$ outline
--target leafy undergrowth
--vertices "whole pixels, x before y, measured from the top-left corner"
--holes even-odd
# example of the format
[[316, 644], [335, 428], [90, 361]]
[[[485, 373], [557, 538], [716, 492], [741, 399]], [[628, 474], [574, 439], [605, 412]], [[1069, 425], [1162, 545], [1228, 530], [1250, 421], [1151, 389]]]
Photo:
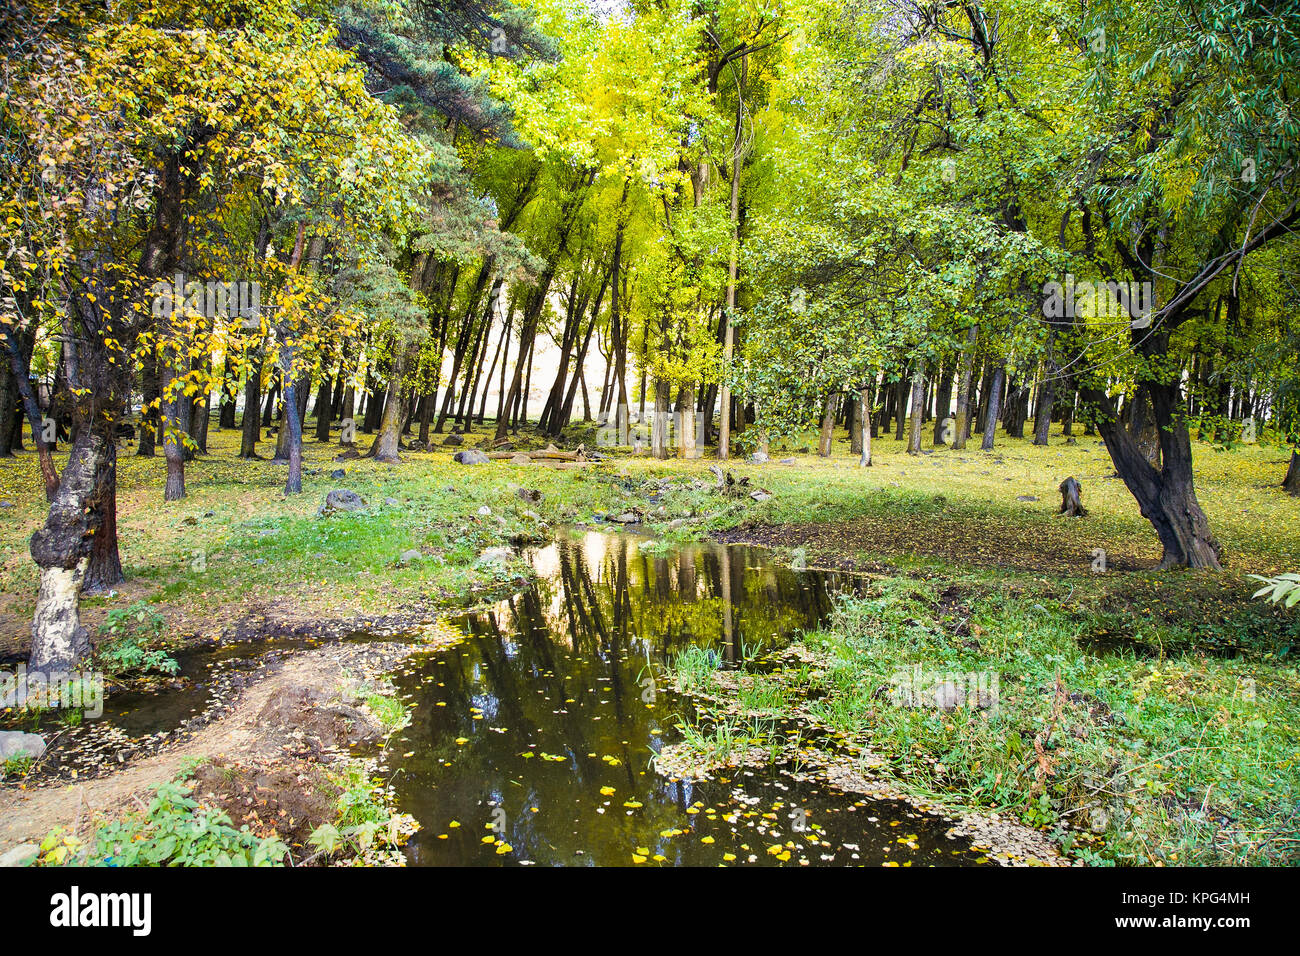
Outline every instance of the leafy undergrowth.
[[897, 577], [875, 581], [869, 594], [841, 597], [828, 628], [802, 638], [811, 659], [749, 676], [728, 691], [698, 660], [679, 665], [678, 682], [737, 700], [743, 713], [806, 720], [857, 741], [884, 759], [907, 788], [940, 804], [1006, 812], [1055, 835], [1063, 849], [1088, 862], [1148, 865], [1293, 865], [1300, 857], [1300, 772], [1294, 748], [1300, 711], [1300, 617], [1224, 587], [1221, 580], [1151, 574], [1067, 587], [1013, 576]]

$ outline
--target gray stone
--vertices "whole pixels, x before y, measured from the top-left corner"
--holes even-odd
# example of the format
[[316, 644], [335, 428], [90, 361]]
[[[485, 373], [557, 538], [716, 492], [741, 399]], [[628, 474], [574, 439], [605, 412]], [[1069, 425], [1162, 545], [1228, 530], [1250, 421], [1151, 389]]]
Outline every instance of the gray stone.
[[385, 506], [391, 507], [395, 507], [399, 506], [400, 502], [396, 499], [392, 497], [386, 497], [384, 501]]
[[34, 759], [40, 758], [46, 750], [46, 744], [42, 737], [35, 734], [13, 731], [0, 732], [0, 760], [8, 760], [26, 754]]
[[535, 489], [525, 488], [520, 487], [515, 493], [522, 501], [530, 503], [536, 503], [542, 500], [543, 494], [539, 491]]
[[0, 856], [0, 868], [9, 867], [26, 867], [35, 861], [39, 855], [39, 846], [34, 843], [25, 843], [14, 847]]
[[1036, 496], [1030, 495], [1021, 495], [1016, 497], [1018, 501], [1027, 502], [1035, 502], [1039, 500]]
[[366, 506], [366, 501], [354, 492], [346, 489], [337, 489], [328, 493], [324, 503], [320, 510], [320, 515], [328, 515], [338, 511], [354, 512], [360, 510]]
[[458, 434], [450, 434], [442, 441], [442, 445], [447, 446], [460, 446], [464, 444], [464, 437]]
[[766, 463], [770, 460], [768, 455], [761, 451], [756, 451], [750, 456], [750, 460], [755, 463]]
[[486, 454], [477, 449], [469, 449], [458, 452], [453, 456], [453, 460], [464, 465], [474, 465], [487, 464], [489, 460]]
[[346, 477], [346, 470], [341, 468], [332, 471], [330, 474], [331, 479], [339, 480]]
[[419, 561], [422, 557], [422, 552], [417, 549], [410, 549], [400, 554], [399, 563], [403, 565], [407, 565], [414, 561]]

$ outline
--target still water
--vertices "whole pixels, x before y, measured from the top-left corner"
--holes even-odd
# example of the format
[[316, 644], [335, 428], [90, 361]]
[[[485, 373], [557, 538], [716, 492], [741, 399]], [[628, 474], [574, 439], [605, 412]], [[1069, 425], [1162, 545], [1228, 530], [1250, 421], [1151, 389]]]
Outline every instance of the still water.
[[675, 781], [656, 772], [653, 760], [664, 745], [681, 739], [676, 725], [694, 710], [664, 679], [664, 666], [691, 644], [716, 649], [724, 667], [736, 667], [826, 619], [836, 590], [856, 586], [852, 577], [781, 567], [765, 549], [707, 544], [660, 551], [638, 536], [578, 531], [527, 554], [539, 583], [496, 607], [457, 620], [467, 638], [449, 649], [413, 659], [393, 680], [413, 707], [412, 722], [388, 747], [399, 806], [422, 823], [406, 852], [415, 865], [971, 865], [978, 857], [966, 840], [947, 837], [948, 822], [894, 801], [867, 801], [793, 777], [786, 767], [725, 770], [706, 782]]

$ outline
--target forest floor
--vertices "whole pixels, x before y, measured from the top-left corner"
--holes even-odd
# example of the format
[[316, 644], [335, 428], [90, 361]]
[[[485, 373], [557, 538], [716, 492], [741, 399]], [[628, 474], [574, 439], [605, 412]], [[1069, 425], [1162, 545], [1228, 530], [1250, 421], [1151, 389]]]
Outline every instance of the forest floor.
[[[999, 435], [995, 451], [932, 449], [911, 457], [890, 437], [875, 441], [873, 467], [863, 470], [841, 441], [830, 459], [774, 447], [771, 462], [732, 461], [727, 469], [772, 494], [764, 501], [718, 495], [708, 459], [663, 461], [620, 453], [584, 467], [455, 464], [452, 447], [404, 452], [402, 464], [335, 460], [339, 445], [304, 442], [304, 495], [285, 497], [283, 465], [237, 460], [238, 434], [213, 430], [211, 452], [188, 465], [186, 499], [162, 502], [163, 458], [137, 458], [127, 443], [119, 455], [118, 530], [127, 582], [110, 594], [85, 598], [83, 620], [95, 632], [109, 611], [144, 599], [166, 617], [170, 644], [264, 636], [319, 622], [420, 621], [519, 586], [523, 566], [482, 557], [492, 547], [545, 539], [559, 525], [611, 526], [607, 518], [632, 512], [670, 541], [708, 536], [766, 544], [806, 566], [857, 568], [871, 575], [874, 593], [842, 603], [825, 630], [802, 639], [803, 662], [742, 686], [709, 687], [736, 706], [797, 709], [840, 732], [866, 736], [908, 786], [948, 805], [1004, 811], [1035, 826], [1105, 835], [1107, 850], [1062, 834], [1061, 843], [1087, 862], [1294, 862], [1300, 845], [1300, 774], [1295, 755], [1300, 688], [1294, 661], [1299, 616], [1253, 601], [1250, 575], [1300, 569], [1300, 504], [1279, 489], [1288, 456], [1279, 448], [1194, 446], [1198, 496], [1229, 562], [1221, 575], [1157, 572], [1158, 543], [1095, 437], [1054, 435], [1047, 448]], [[25, 545], [46, 514], [33, 453], [0, 462], [0, 661], [25, 656], [37, 578]], [[999, 721], [979, 723], [977, 711], [937, 712], [879, 705], [880, 691], [902, 667], [949, 673], [992, 669], [1004, 675]], [[182, 756], [220, 753], [232, 744], [195, 738], [150, 762], [137, 763], [96, 800], [106, 807], [175, 770]], [[9, 785], [0, 814], [31, 819], [25, 837], [72, 810], [70, 794], [52, 798], [48, 818], [23, 808]], [[1059, 518], [1057, 484], [1071, 474], [1081, 482], [1088, 518]], [[366, 510], [321, 518], [316, 511], [333, 488], [350, 488], [368, 501]], [[575, 427], [560, 445], [594, 447], [594, 432]], [[489, 442], [482, 434], [467, 437], [463, 448]], [[541, 443], [521, 434], [520, 448]]]

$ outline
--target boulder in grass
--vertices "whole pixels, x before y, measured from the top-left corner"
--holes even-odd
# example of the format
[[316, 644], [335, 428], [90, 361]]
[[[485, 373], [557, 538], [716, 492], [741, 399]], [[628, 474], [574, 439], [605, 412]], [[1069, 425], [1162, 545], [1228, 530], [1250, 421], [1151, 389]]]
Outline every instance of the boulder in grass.
[[543, 494], [539, 490], [527, 488], [520, 488], [516, 490], [516, 495], [523, 501], [529, 503], [536, 503], [542, 500]]
[[464, 465], [474, 465], [487, 464], [489, 460], [486, 454], [477, 449], [467, 449], [456, 453], [453, 457], [453, 460]]
[[442, 445], [447, 446], [460, 446], [464, 444], [464, 439], [462, 435], [453, 433], [454, 434], [449, 435], [442, 441]]
[[354, 492], [346, 489], [337, 489], [328, 493], [319, 513], [323, 516], [327, 516], [339, 511], [353, 512], [363, 509], [367, 504], [365, 500]]
[[26, 755], [32, 759], [38, 759], [44, 754], [46, 747], [44, 739], [38, 735], [24, 732], [8, 731], [0, 733], [0, 761], [5, 761]]
[[515, 453], [509, 460], [510, 464], [518, 466], [526, 466], [532, 464], [532, 457], [525, 453]]

